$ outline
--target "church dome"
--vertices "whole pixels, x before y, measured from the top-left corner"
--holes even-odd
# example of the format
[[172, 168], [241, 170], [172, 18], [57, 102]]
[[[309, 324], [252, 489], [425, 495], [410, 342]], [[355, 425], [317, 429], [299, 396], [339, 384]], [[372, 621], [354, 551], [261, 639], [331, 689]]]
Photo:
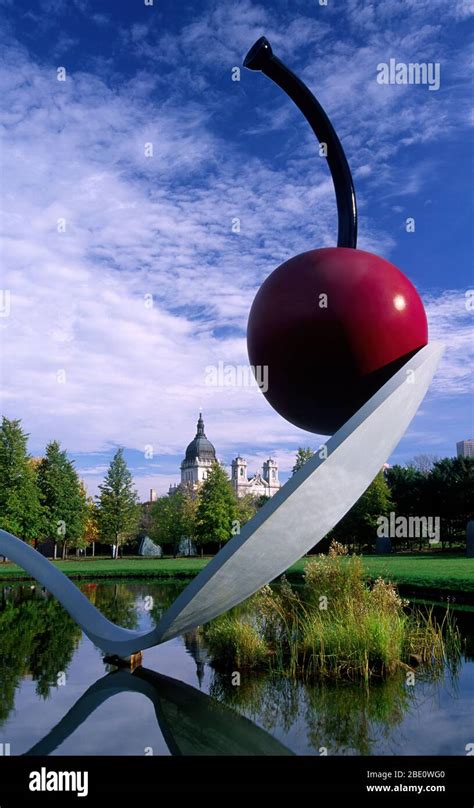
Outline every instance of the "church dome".
[[188, 463], [191, 464], [196, 462], [196, 460], [215, 461], [216, 457], [215, 449], [211, 442], [207, 438], [204, 431], [204, 423], [202, 418], [202, 414], [200, 414], [197, 426], [197, 430], [195, 438], [191, 441], [186, 450], [184, 463]]

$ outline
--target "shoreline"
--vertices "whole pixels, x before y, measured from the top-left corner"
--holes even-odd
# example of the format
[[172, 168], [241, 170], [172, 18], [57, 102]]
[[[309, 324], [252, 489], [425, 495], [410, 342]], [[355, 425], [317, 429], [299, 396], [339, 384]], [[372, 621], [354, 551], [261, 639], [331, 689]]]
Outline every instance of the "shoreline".
[[[166, 583], [181, 582], [190, 582], [206, 565], [211, 557], [197, 557], [182, 559], [136, 559], [127, 557], [118, 560], [106, 559], [57, 560], [57, 565], [71, 580], [88, 582], [99, 581], [154, 581]], [[445, 577], [434, 574], [432, 581], [425, 569], [424, 580], [416, 581], [416, 573], [412, 578], [406, 571], [397, 573], [396, 564], [392, 564], [394, 559], [405, 562], [407, 557], [383, 557], [367, 556], [362, 558], [366, 564], [366, 579], [373, 581], [380, 576], [396, 585], [401, 595], [408, 597], [425, 598], [429, 600], [462, 605], [474, 605], [474, 563], [472, 579], [466, 580], [464, 573], [459, 581], [453, 580], [452, 574]], [[25, 583], [35, 579], [16, 566], [7, 562], [0, 564], [0, 583]], [[303, 579], [305, 559], [301, 559], [285, 573], [289, 581], [297, 583]], [[469, 560], [459, 555], [459, 567], [466, 563], [466, 574], [470, 567]], [[409, 557], [414, 566], [413, 573], [420, 557]]]

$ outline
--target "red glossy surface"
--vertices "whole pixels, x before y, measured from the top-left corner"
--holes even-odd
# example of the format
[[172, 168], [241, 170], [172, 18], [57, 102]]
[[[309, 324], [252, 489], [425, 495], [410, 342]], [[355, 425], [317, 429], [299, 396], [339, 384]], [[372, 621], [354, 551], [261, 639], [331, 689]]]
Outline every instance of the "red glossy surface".
[[[332, 434], [416, 351], [428, 343], [427, 322], [423, 304], [414, 286], [392, 263], [367, 252], [345, 248], [325, 248], [300, 254], [281, 265], [263, 283], [255, 298], [250, 311], [247, 336], [250, 363], [254, 366], [268, 366], [269, 389], [264, 394], [271, 405], [287, 420], [304, 429], [321, 434]], [[319, 304], [326, 301], [320, 295], [327, 295], [327, 307]]]

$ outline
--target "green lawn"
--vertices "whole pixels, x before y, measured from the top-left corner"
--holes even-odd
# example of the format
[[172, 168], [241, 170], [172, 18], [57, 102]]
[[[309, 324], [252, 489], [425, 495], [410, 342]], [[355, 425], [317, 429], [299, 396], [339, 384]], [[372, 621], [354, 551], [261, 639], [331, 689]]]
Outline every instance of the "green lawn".
[[[420, 554], [393, 556], [365, 556], [363, 560], [367, 577], [373, 580], [379, 576], [392, 581], [406, 588], [470, 593], [474, 594], [474, 559], [456, 555], [434, 553], [432, 554]], [[289, 577], [302, 573], [306, 558], [296, 563], [289, 571]]]
[[[380, 576], [407, 588], [443, 592], [463, 592], [467, 594], [474, 594], [474, 559], [454, 555], [433, 553], [393, 556], [364, 556], [364, 564], [368, 578], [373, 579]], [[128, 578], [193, 578], [208, 562], [210, 557], [183, 559], [146, 559], [135, 557], [127, 557], [117, 560], [104, 558], [58, 561], [54, 564], [73, 579]], [[28, 578], [22, 569], [10, 563], [0, 563], [0, 580]], [[287, 574], [291, 578], [298, 578], [303, 571], [307, 558], [303, 558], [291, 567]]]
[[[170, 558], [158, 559], [135, 557], [126, 557], [121, 559], [103, 558], [87, 558], [53, 562], [56, 567], [73, 579], [128, 578], [167, 578], [171, 577], [184, 578], [193, 578], [208, 562], [210, 557], [198, 558], [184, 558], [176, 559]], [[27, 574], [18, 566], [8, 563], [0, 563], [0, 578], [28, 578]]]

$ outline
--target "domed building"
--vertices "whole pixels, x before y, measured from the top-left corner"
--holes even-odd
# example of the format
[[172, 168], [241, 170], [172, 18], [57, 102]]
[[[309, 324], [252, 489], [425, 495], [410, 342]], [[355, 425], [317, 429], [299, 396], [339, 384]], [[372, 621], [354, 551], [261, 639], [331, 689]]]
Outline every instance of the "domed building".
[[[215, 448], [206, 436], [202, 414], [200, 412], [195, 437], [189, 444], [186, 450], [184, 459], [181, 464], [181, 484], [170, 486], [169, 494], [173, 494], [182, 486], [198, 487], [206, 478], [213, 463], [217, 460]], [[278, 463], [270, 457], [263, 465], [263, 475], [259, 472], [249, 478], [247, 474], [247, 461], [239, 456], [232, 461], [231, 468], [231, 482], [238, 498], [249, 494], [256, 497], [263, 496], [272, 497], [281, 487], [278, 474]]]
[[[212, 465], [216, 460], [216, 454], [214, 446], [206, 437], [204, 423], [201, 412], [197, 424], [196, 435], [186, 448], [185, 457], [180, 466], [181, 472], [181, 485], [199, 485], [205, 480]], [[169, 493], [176, 491], [179, 486], [171, 486]]]

